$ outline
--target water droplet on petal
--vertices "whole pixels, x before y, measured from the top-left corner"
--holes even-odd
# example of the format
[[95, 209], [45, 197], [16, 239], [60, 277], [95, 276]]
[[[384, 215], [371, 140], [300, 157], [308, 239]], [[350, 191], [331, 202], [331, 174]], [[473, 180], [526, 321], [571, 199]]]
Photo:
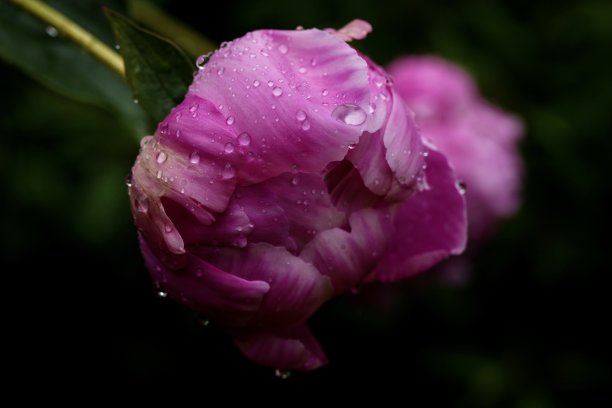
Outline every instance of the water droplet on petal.
[[231, 125], [230, 126], [234, 124], [235, 120], [236, 119], [232, 116], [229, 116], [226, 121], [227, 125]]
[[272, 87], [274, 84], [274, 82], [270, 80], [270, 81], [267, 82], [268, 87]]
[[234, 152], [235, 148], [233, 144], [228, 142], [225, 146], [224, 148], [224, 152], [227, 154], [230, 154]]
[[166, 233], [170, 233], [174, 230], [173, 229], [172, 225], [169, 224], [165, 224], [164, 226], [164, 230]]
[[195, 113], [198, 109], [199, 106], [197, 102], [196, 104], [195, 102], [191, 104], [189, 110], [191, 113]]
[[161, 290], [159, 291], [158, 291], [157, 295], [161, 298], [165, 298], [169, 295], [167, 293]]
[[196, 60], [196, 67], [201, 70], [202, 69], [203, 69], [205, 65], [208, 61], [212, 53], [206, 53], [208, 54], [200, 55]]
[[54, 27], [50, 25], [46, 27], [45, 31], [47, 35], [54, 38], [58, 36], [58, 30]]
[[332, 116], [337, 120], [349, 125], [357, 126], [362, 124], [366, 121], [367, 115], [365, 111], [358, 106], [353, 104], [344, 104], [336, 107], [332, 113]]
[[280, 87], [276, 87], [272, 90], [272, 94], [277, 97], [280, 97], [282, 95], [283, 91]]
[[291, 183], [293, 185], [298, 185], [299, 183], [299, 176], [298, 178], [297, 176], [292, 178]]
[[228, 163], [229, 164], [226, 164], [222, 172], [222, 178], [227, 180], [232, 178], [235, 176], [236, 172], [232, 165]]
[[218, 69], [217, 73], [219, 76], [223, 75], [223, 74], [225, 70], [225, 69], [226, 68], [222, 67]]
[[158, 153], [157, 158], [156, 160], [158, 164], [162, 164], [166, 161], [167, 157], [167, 154], [164, 152], [162, 151]]
[[131, 187], [132, 187], [132, 174], [131, 172], [126, 176], [125, 183], [128, 188]]
[[307, 72], [307, 69], [304, 67], [300, 67], [298, 70], [299, 73], [303, 74]]
[[161, 179], [162, 175], [163, 175], [162, 170], [158, 170], [156, 174], [156, 178], [159, 179]]
[[279, 45], [278, 49], [281, 54], [287, 54], [288, 50], [288, 47], [286, 45], [282, 44], [280, 45]]
[[291, 374], [291, 372], [289, 371], [278, 369], [276, 369], [275, 372], [275, 376], [280, 379], [285, 380], [289, 378]]
[[253, 83], [253, 86], [256, 88], [260, 86], [260, 82], [259, 80], [255, 80]]
[[299, 110], [296, 114], [296, 119], [300, 122], [305, 120], [307, 116], [305, 112], [303, 110]]
[[245, 132], [242, 132], [238, 137], [238, 142], [240, 146], [247, 146], [250, 144], [251, 140], [251, 138], [249, 134]]
[[302, 130], [307, 131], [311, 128], [311, 125], [309, 121], [308, 120], [304, 120], [302, 123], [301, 128]]
[[456, 183], [456, 187], [460, 194], [463, 195], [467, 192], [467, 186], [465, 182], [463, 181], [457, 181]]
[[191, 153], [189, 159], [190, 163], [194, 164], [198, 164], [200, 160], [200, 156], [198, 152], [195, 151]]

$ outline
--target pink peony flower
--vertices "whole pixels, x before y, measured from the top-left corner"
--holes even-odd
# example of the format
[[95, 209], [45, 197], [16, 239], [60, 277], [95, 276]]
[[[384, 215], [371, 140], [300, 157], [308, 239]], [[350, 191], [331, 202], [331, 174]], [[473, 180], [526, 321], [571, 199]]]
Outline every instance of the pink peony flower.
[[416, 113], [416, 120], [424, 135], [432, 140], [447, 157], [456, 171], [458, 177], [465, 182], [470, 236], [471, 242], [478, 242], [490, 234], [497, 220], [512, 214], [519, 206], [522, 167], [518, 149], [518, 142], [522, 135], [522, 125], [519, 119], [490, 104], [479, 96], [476, 86], [470, 76], [462, 69], [442, 59], [431, 56], [401, 58], [390, 65], [389, 71], [393, 78], [397, 92]]
[[146, 264], [161, 293], [209, 317], [234, 339], [241, 352], [254, 362], [284, 370], [312, 370], [326, 363], [326, 356], [304, 322], [327, 300], [366, 280], [394, 281], [417, 273], [464, 249], [466, 237], [465, 202], [445, 157], [420, 137], [411, 113], [397, 95], [385, 72], [342, 40], [363, 37], [370, 30], [366, 22], [356, 22], [339, 33], [315, 29], [289, 31], [259, 30], [221, 46], [198, 72], [183, 102], [174, 108], [152, 136], [145, 137], [132, 172], [131, 203]]

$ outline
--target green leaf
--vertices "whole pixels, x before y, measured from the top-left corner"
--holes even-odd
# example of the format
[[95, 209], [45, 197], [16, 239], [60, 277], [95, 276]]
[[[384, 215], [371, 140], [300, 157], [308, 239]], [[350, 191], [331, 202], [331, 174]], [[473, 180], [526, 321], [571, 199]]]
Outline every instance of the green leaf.
[[[26, 73], [33, 79], [48, 88], [73, 100], [101, 108], [110, 113], [116, 118], [117, 124], [138, 139], [147, 133], [147, 121], [145, 115], [139, 107], [134, 104], [129, 87], [123, 80], [97, 60], [66, 39], [49, 35], [46, 31], [53, 33], [52, 29], [28, 14], [4, 1], [0, 1], [0, 58]], [[55, 8], [110, 45], [114, 45], [111, 31], [100, 10], [102, 1], [97, 0], [84, 0], [79, 2], [57, 1], [48, 2]]]
[[156, 123], [164, 119], [172, 108], [183, 100], [185, 94], [193, 78], [194, 66], [183, 52], [167, 40], [147, 30], [140, 28], [127, 18], [109, 9], [104, 10], [111, 24], [125, 62], [127, 80], [133, 92], [134, 96], [145, 111]]

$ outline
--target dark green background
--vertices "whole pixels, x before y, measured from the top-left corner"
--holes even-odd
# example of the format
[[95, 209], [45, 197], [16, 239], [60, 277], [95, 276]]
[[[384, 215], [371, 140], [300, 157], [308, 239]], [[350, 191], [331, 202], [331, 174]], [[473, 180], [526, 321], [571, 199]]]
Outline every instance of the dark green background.
[[[52, 384], [60, 394], [91, 387], [109, 390], [134, 385], [166, 390], [179, 385], [183, 395], [206, 398], [221, 395], [223, 386], [258, 388], [257, 398], [310, 395], [331, 391], [348, 398], [366, 394], [399, 395], [405, 405], [418, 402], [465, 407], [503, 406], [522, 407], [592, 406], [609, 397], [610, 313], [608, 267], [611, 251], [609, 233], [612, 117], [612, 4], [608, 1], [460, 1], [447, 4], [428, 1], [385, 2], [380, 0], [296, 2], [263, 0], [219, 2], [215, 11], [181, 2], [168, 2], [166, 9], [218, 43], [257, 28], [339, 27], [357, 16], [371, 21], [375, 31], [357, 46], [382, 65], [405, 53], [437, 53], [461, 64], [474, 74], [485, 96], [525, 119], [526, 134], [521, 147], [526, 165], [523, 207], [476, 256], [471, 280], [465, 287], [448, 286], [424, 276], [393, 289], [392, 305], [382, 305], [374, 294], [339, 299], [322, 308], [311, 324], [331, 359], [329, 366], [315, 373], [295, 374], [285, 382], [274, 377], [273, 371], [249, 364], [213, 325], [205, 328], [189, 311], [155, 296], [138, 250], [124, 182], [137, 151], [138, 130], [106, 103], [79, 102], [40, 79], [55, 65], [68, 63], [79, 68], [80, 60], [41, 59], [23, 72], [11, 64], [0, 64], [0, 145], [2, 286], [9, 317], [5, 336], [16, 347], [8, 348], [17, 364], [12, 365], [10, 377], [36, 387]], [[94, 24], [103, 28], [103, 17], [97, 8], [87, 10]], [[64, 41], [44, 37], [44, 26], [40, 26], [41, 41]]]

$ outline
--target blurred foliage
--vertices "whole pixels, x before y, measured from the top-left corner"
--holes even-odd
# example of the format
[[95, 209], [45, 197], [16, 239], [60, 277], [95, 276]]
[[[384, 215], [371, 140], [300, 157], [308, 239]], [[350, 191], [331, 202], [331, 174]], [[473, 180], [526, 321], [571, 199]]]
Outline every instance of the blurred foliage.
[[[15, 303], [24, 313], [16, 319], [19, 327], [29, 330], [14, 378], [49, 382], [45, 366], [55, 380], [113, 389], [121, 385], [178, 385], [189, 395], [215, 395], [227, 381], [238, 388], [259, 387], [260, 396], [302, 394], [304, 389], [353, 397], [372, 392], [381, 399], [397, 392], [405, 403], [466, 407], [513, 406], [526, 408], [601, 405], [608, 395], [611, 380], [607, 274], [609, 235], [606, 223], [611, 203], [607, 178], [612, 172], [612, 162], [605, 156], [612, 151], [612, 77], [610, 73], [612, 34], [612, 4], [608, 1], [459, 1], [452, 4], [418, 0], [400, 2], [335, 0], [287, 3], [280, 0], [218, 2], [212, 19], [210, 10], [196, 10], [192, 2], [158, 2], [166, 10], [219, 44], [256, 28], [339, 27], [357, 16], [371, 21], [375, 31], [357, 46], [382, 64], [405, 53], [436, 53], [459, 63], [474, 74], [484, 95], [524, 118], [527, 132], [522, 147], [526, 168], [524, 203], [518, 215], [501, 226], [498, 235], [479, 252], [469, 284], [449, 287], [425, 275], [377, 294], [377, 287], [333, 301], [314, 317], [312, 325], [332, 362], [320, 372], [294, 375], [288, 382], [279, 380], [268, 370], [249, 364], [214, 326], [204, 329], [188, 310], [155, 297], [138, 251], [123, 180], [138, 150], [128, 118], [121, 116], [128, 104], [110, 99], [121, 94], [112, 75], [73, 49], [74, 66], [64, 66], [68, 75], [95, 75], [100, 90], [91, 92], [97, 99], [78, 98], [48, 78], [55, 72], [53, 51], [64, 40], [46, 36], [45, 28], [0, 6], [0, 55], [13, 63], [0, 66], [0, 179], [2, 183], [2, 271], [9, 271], [6, 287], [18, 288]], [[23, 20], [30, 34], [11, 38], [13, 51], [44, 41], [26, 67], [6, 56], [6, 24]], [[83, 7], [90, 19], [75, 18], [85, 25], [103, 18], [98, 7]], [[58, 363], [68, 368], [65, 375], [53, 372]], [[102, 37], [110, 41], [110, 27]]]

